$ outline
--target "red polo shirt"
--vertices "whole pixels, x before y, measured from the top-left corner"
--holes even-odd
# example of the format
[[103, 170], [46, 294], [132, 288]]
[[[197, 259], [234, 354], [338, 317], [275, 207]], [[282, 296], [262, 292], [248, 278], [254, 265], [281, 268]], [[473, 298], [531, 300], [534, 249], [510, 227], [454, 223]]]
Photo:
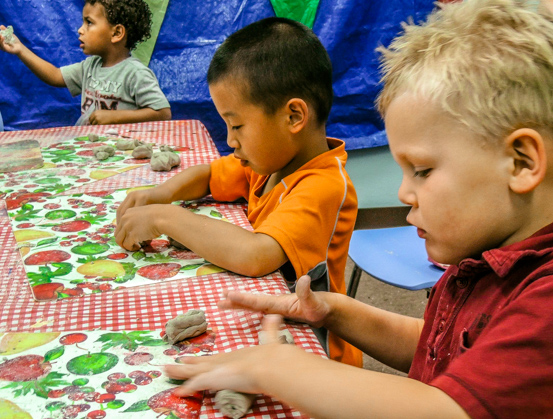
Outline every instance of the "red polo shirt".
[[553, 418], [553, 223], [522, 242], [485, 252], [480, 260], [466, 259], [457, 266], [451, 266], [433, 289], [425, 313], [425, 323], [410, 372], [409, 377], [439, 388], [449, 395], [473, 418]]

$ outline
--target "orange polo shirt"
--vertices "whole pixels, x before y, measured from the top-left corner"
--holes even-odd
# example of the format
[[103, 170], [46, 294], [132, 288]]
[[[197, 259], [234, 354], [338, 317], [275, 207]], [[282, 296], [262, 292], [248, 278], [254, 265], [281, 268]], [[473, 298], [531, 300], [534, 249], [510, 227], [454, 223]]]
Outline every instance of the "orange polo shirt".
[[[279, 243], [287, 256], [292, 269], [287, 269], [288, 262], [282, 269], [291, 289], [294, 289], [294, 281], [302, 275], [311, 273], [313, 280], [311, 289], [345, 293], [345, 281], [344, 276], [349, 244], [357, 213], [357, 197], [352, 183], [345, 170], [347, 155], [344, 142], [330, 137], [328, 143], [330, 150], [316, 157], [285, 178], [269, 192], [262, 195], [263, 188], [269, 176], [258, 175], [248, 167], [241, 167], [239, 160], [230, 155], [211, 162], [210, 192], [215, 200], [222, 201], [233, 201], [244, 197], [248, 202], [248, 218], [255, 232], [269, 235]], [[362, 367], [362, 352], [330, 333], [327, 337], [327, 351], [331, 359]]]

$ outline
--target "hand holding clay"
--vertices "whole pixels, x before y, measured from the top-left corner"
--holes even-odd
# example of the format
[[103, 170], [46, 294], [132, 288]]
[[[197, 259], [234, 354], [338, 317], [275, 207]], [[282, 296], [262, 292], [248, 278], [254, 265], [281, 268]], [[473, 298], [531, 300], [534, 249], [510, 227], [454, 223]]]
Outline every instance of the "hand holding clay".
[[[257, 395], [238, 392], [231, 390], [220, 390], [215, 397], [215, 405], [220, 411], [224, 415], [234, 419], [238, 419], [245, 415], [250, 409]], [[295, 344], [291, 334], [287, 329], [277, 330], [282, 320], [281, 316], [269, 315], [264, 319], [264, 330], [260, 331], [258, 335], [258, 340], [260, 345], [274, 343], [277, 341], [281, 343]]]

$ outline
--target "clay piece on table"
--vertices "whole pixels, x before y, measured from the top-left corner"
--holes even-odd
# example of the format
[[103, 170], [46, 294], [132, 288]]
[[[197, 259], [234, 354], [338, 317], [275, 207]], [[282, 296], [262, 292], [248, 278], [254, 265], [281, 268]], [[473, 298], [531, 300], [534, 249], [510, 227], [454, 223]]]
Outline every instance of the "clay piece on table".
[[107, 135], [117, 135], [119, 134], [118, 130], [114, 128], [111, 128], [105, 131], [106, 136]]
[[183, 250], [191, 250], [179, 242], [170, 237], [168, 237], [168, 242], [169, 240], [170, 245], [178, 249]]
[[172, 147], [168, 145], [162, 145], [159, 147], [161, 152], [172, 152], [174, 151]]
[[[295, 344], [292, 334], [290, 333], [288, 329], [283, 329], [278, 332], [278, 339], [279, 343], [290, 344]], [[268, 340], [266, 331], [260, 331], [258, 334], [258, 341], [260, 345], [266, 344]]]
[[115, 151], [113, 147], [109, 146], [98, 146], [93, 149], [93, 153], [96, 159], [100, 160], [104, 160], [114, 155]]
[[203, 333], [207, 330], [207, 323], [204, 311], [200, 310], [190, 310], [184, 314], [179, 315], [166, 323], [165, 328], [165, 334], [162, 339], [172, 345], [188, 338], [197, 336]]
[[6, 27], [6, 29], [2, 30], [0, 30], [0, 34], [4, 39], [4, 43], [11, 45], [15, 40], [15, 38], [13, 34], [13, 28], [11, 25]]
[[142, 141], [134, 139], [128, 140], [123, 139], [119, 139], [116, 144], [116, 148], [119, 150], [134, 150], [135, 148], [144, 144]]
[[150, 159], [153, 153], [153, 149], [151, 144], [144, 144], [138, 146], [133, 150], [132, 155], [134, 158], [139, 159]]
[[150, 161], [151, 169], [154, 171], [170, 171], [174, 167], [180, 165], [180, 156], [173, 152], [165, 151], [163, 152], [157, 152], [153, 154]]
[[249, 410], [256, 396], [255, 394], [251, 394], [241, 393], [230, 390], [221, 390], [216, 393], [215, 400], [215, 406], [223, 415], [234, 419], [238, 419], [245, 415]]
[[89, 133], [87, 136], [89, 141], [94, 142], [100, 141], [100, 138], [98, 134], [94, 133]]

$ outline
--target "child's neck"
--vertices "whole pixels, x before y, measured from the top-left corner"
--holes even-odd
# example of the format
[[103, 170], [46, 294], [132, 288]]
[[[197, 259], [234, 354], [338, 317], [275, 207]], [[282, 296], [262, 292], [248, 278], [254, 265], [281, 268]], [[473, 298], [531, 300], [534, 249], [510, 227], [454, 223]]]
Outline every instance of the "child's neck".
[[117, 48], [119, 49], [114, 49], [105, 54], [101, 56], [102, 60], [102, 67], [110, 67], [115, 65], [123, 61], [131, 56], [130, 51], [126, 48]]
[[303, 146], [299, 153], [282, 169], [270, 175], [264, 187], [263, 194], [268, 192], [283, 179], [294, 172], [313, 159], [329, 150], [326, 134], [326, 130], [324, 128], [312, 133], [309, 138], [298, 139], [303, 145]]

